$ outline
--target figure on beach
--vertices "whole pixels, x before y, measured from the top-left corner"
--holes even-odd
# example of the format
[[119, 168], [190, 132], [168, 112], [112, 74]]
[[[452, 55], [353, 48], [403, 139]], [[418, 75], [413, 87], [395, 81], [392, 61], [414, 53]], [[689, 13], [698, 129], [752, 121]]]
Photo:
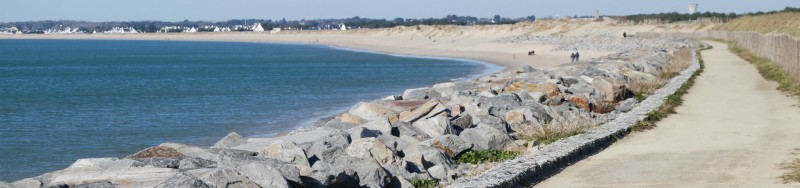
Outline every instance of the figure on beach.
[[575, 55], [575, 62], [578, 62], [579, 60], [579, 56], [580, 58], [579, 52], [576, 52]]
[[571, 62], [575, 62], [575, 53], [573, 53], [570, 55], [571, 61]]
[[623, 32], [623, 38], [627, 38], [627, 33], [625, 32]]
[[533, 50], [529, 51], [528, 54], [529, 56], [534, 55], [535, 55], [535, 51]]

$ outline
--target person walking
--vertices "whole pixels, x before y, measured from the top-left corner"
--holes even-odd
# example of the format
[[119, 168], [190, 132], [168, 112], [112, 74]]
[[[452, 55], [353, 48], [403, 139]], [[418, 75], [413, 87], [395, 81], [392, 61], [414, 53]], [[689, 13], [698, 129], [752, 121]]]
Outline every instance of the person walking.
[[579, 61], [579, 55], [580, 57], [579, 52], [576, 52], [575, 55], [575, 60], [576, 62]]
[[627, 33], [625, 32], [623, 32], [623, 38], [627, 38]]
[[575, 53], [573, 53], [570, 55], [571, 61], [571, 62], [575, 62]]

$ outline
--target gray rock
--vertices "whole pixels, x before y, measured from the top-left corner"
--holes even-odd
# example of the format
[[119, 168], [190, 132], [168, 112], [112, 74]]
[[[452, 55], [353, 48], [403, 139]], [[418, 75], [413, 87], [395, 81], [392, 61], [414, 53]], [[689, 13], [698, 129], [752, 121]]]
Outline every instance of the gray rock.
[[246, 141], [242, 136], [235, 132], [232, 132], [217, 142], [211, 147], [214, 148], [230, 148], [243, 144], [247, 143], [247, 139]]
[[419, 120], [413, 123], [412, 126], [420, 130], [425, 133], [430, 137], [436, 137], [441, 136], [447, 134], [455, 134], [455, 131], [449, 123], [449, 119], [443, 114], [442, 115], [424, 119]]
[[259, 152], [259, 156], [266, 157], [274, 159], [281, 161], [295, 164], [299, 166], [311, 166], [308, 161], [305, 151], [293, 142], [280, 140], [271, 144], [263, 149]]
[[459, 136], [473, 143], [474, 150], [502, 150], [509, 145], [513, 143], [512, 139], [508, 136], [502, 132], [490, 126], [483, 126], [479, 125], [478, 127], [466, 130], [462, 132]]
[[386, 146], [380, 139], [374, 138], [363, 138], [361, 139], [353, 140], [351, 144], [347, 147], [345, 151], [349, 156], [362, 159], [367, 159], [376, 160], [380, 164], [385, 166], [386, 165], [395, 163], [399, 161], [399, 158], [395, 155], [393, 151]]
[[637, 101], [633, 98], [629, 98], [624, 101], [620, 102], [618, 106], [616, 107], [615, 111], [619, 113], [623, 113], [631, 111], [633, 108], [637, 103]]
[[526, 65], [526, 66], [522, 68], [523, 72], [533, 72], [535, 70], [532, 66], [528, 65]]
[[403, 100], [422, 99], [426, 99], [439, 98], [440, 96], [436, 91], [430, 88], [417, 88], [415, 89], [411, 89], [405, 90], [402, 96]]
[[399, 114], [399, 120], [403, 122], [413, 123], [414, 122], [428, 115], [429, 114], [434, 113], [436, 113], [431, 110], [434, 110], [437, 106], [441, 106], [442, 104], [438, 101], [434, 100], [430, 100], [411, 111], [403, 112]]
[[177, 169], [179, 168], [179, 164], [180, 158], [171, 158], [153, 157], [155, 158], [135, 159], [138, 161], [133, 164], [134, 167], [138, 167], [151, 166], [161, 168], [172, 168]]
[[577, 84], [579, 82], [579, 78], [572, 76], [561, 76], [560, 79], [563, 85], [567, 87], [569, 87], [574, 84]]
[[394, 125], [397, 127], [398, 133], [396, 136], [403, 138], [412, 138], [418, 141], [423, 141], [431, 138], [429, 136], [423, 131], [415, 127], [409, 123], [403, 122], [398, 122], [398, 123]]
[[583, 81], [579, 81], [579, 82], [572, 84], [566, 89], [566, 93], [577, 95], [587, 96], [594, 95], [594, 89], [592, 85], [588, 83]]
[[184, 172], [181, 172], [174, 175], [162, 182], [155, 186], [155, 188], [209, 188], [209, 186], [201, 180], [193, 175], [188, 174]]
[[324, 161], [330, 163], [334, 163], [339, 156], [345, 155], [344, 151], [345, 151], [351, 140], [348, 133], [340, 131], [336, 131], [323, 138], [314, 141], [306, 152], [306, 153], [309, 158], [309, 163], [312, 164], [318, 160]]
[[197, 174], [196, 173], [196, 177], [204, 182], [211, 187], [223, 188], [230, 187], [260, 187], [256, 183], [252, 181], [247, 177], [232, 169], [228, 168], [218, 168], [210, 171], [204, 171]]
[[179, 162], [179, 166], [178, 164], [179, 169], [184, 170], [202, 168], [216, 168], [217, 166], [217, 162], [200, 158], [194, 157], [183, 157]]
[[463, 114], [453, 118], [450, 122], [450, 124], [461, 131], [462, 130], [474, 127], [472, 116], [468, 114]]
[[358, 159], [356, 160], [350, 160], [349, 164], [348, 166], [356, 172], [359, 179], [359, 183], [361, 186], [372, 187], [385, 187], [390, 184], [392, 179], [389, 173], [377, 162], [373, 159]]
[[12, 184], [0, 181], [0, 188], [14, 188]]
[[266, 165], [262, 163], [252, 163], [244, 166], [238, 167], [237, 169], [241, 174], [246, 176], [250, 180], [256, 183], [261, 187], [273, 187], [277, 188], [282, 187], [289, 187], [289, 183], [285, 180], [280, 172], [276, 169], [270, 166]]
[[328, 122], [323, 126], [329, 128], [341, 130], [347, 130], [354, 127], [357, 127], [357, 125], [348, 122], [334, 121], [333, 120]]
[[[477, 125], [481, 125], [493, 127], [498, 130], [504, 133], [508, 133], [508, 125], [501, 119], [500, 118], [489, 115], [477, 115], [479, 116], [474, 116], [476, 117], [474, 123]], [[460, 134], [463, 134], [463, 130], [462, 133]]]
[[406, 161], [413, 163], [417, 166], [423, 167], [423, 169], [429, 168], [435, 165], [452, 166], [454, 163], [452, 159], [448, 156], [439, 150], [435, 148], [429, 146], [419, 145], [413, 145], [415, 146], [410, 146], [404, 149], [403, 151], [405, 155], [403, 158]]
[[304, 177], [303, 180], [304, 184], [308, 187], [359, 187], [359, 181], [358, 176], [355, 171], [351, 169], [347, 169], [336, 167], [328, 163], [320, 161], [314, 164], [312, 168], [312, 175], [308, 177]]
[[97, 181], [99, 182], [95, 182], [84, 184], [82, 184], [71, 186], [68, 187], [75, 188], [113, 188], [115, 187], [111, 182], [107, 181]]
[[390, 114], [397, 113], [389, 108], [377, 102], [359, 102], [350, 109], [347, 113], [354, 115], [363, 119], [368, 120], [386, 119]]
[[43, 186], [44, 184], [40, 180], [33, 178], [26, 178], [21, 180], [20, 180], [10, 183], [14, 186], [12, 187], [21, 188], [38, 188]]
[[359, 126], [360, 127], [354, 127], [350, 129], [347, 130], [347, 132], [353, 140], [363, 138], [377, 137], [383, 134], [379, 131], [367, 129]]
[[373, 120], [371, 121], [366, 123], [362, 125], [361, 126], [368, 129], [373, 130], [379, 131], [383, 134], [391, 134], [392, 129], [392, 125], [386, 120]]
[[447, 169], [443, 166], [436, 165], [436, 166], [431, 167], [428, 169], [428, 173], [434, 178], [441, 181], [452, 181], [452, 177], [448, 177], [448, 173]]
[[467, 140], [455, 135], [445, 135], [432, 139], [429, 146], [433, 147], [440, 150], [447, 155], [452, 158], [454, 158], [459, 155], [463, 152], [472, 148], [473, 144]]

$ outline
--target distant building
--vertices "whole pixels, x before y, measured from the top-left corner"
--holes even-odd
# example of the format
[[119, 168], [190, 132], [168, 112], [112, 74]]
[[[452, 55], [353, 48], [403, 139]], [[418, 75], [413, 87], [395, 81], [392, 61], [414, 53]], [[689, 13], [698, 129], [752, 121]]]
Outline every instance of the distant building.
[[345, 24], [344, 23], [340, 23], [339, 27], [340, 25], [340, 30], [345, 31], [343, 30], [347, 30], [347, 28]]
[[263, 32], [265, 31], [263, 27], [262, 27], [260, 23], [255, 23], [253, 27], [252, 28], [253, 31], [256, 32]]
[[278, 27], [274, 28], [270, 31], [270, 35], [271, 34], [277, 33], [281, 31], [281, 28], [276, 28]]

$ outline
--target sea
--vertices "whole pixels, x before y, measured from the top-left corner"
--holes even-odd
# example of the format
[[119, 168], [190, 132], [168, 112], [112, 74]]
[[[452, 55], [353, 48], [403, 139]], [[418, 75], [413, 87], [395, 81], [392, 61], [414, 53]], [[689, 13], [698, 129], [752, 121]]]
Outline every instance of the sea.
[[459, 59], [395, 55], [317, 45], [229, 42], [96, 40], [0, 40], [0, 181], [9, 182], [65, 168], [80, 158], [107, 157], [124, 157], [142, 149], [166, 142], [173, 142], [209, 146], [230, 132], [236, 132], [247, 137], [266, 137], [309, 125], [317, 119], [345, 111], [358, 101], [375, 100], [390, 95], [400, 95], [405, 89], [429, 86], [438, 83], [468, 79], [498, 71], [503, 68], [479, 62]]

